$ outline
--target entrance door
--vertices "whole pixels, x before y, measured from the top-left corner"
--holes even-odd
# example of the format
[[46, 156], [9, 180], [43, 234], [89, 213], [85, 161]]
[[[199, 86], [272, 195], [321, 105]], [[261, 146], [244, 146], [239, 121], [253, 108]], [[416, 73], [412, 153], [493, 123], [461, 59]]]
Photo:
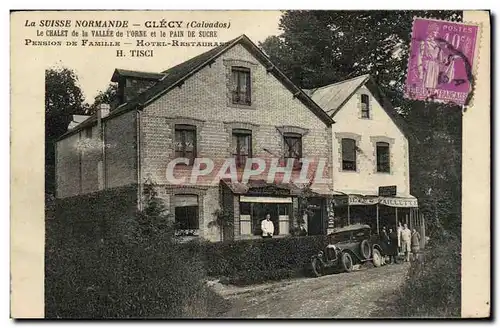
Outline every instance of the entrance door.
[[265, 219], [266, 214], [270, 214], [274, 227], [274, 234], [277, 235], [280, 233], [279, 228], [279, 221], [278, 204], [270, 203], [253, 203], [252, 210], [252, 220], [254, 223], [254, 234], [259, 235], [262, 233], [260, 229], [262, 219]]
[[308, 215], [307, 220], [307, 225], [308, 235], [319, 235], [324, 234], [323, 223], [323, 205], [322, 207], [323, 201], [320, 199], [309, 199], [309, 209], [312, 213], [312, 215]]

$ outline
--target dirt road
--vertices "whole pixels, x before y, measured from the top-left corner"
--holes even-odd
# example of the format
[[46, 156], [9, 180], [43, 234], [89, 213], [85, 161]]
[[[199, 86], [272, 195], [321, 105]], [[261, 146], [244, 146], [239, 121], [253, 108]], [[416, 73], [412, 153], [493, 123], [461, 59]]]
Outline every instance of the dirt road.
[[391, 315], [390, 308], [394, 303], [395, 293], [404, 280], [409, 264], [400, 264], [398, 265], [389, 265], [378, 268], [361, 268], [359, 271], [329, 275], [318, 278], [302, 278], [242, 288], [222, 286], [217, 288], [220, 295], [232, 302], [232, 308], [224, 315], [225, 317], [260, 318], [351, 318], [384, 317]]

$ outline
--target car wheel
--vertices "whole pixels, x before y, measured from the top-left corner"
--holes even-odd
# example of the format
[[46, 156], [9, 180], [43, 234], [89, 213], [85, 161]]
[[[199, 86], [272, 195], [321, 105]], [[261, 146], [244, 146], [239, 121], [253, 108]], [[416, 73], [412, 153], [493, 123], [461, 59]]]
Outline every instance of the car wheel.
[[376, 267], [380, 267], [382, 264], [382, 257], [380, 251], [377, 249], [373, 249], [373, 256], [372, 261], [374, 266]]
[[351, 272], [353, 269], [354, 264], [351, 255], [347, 252], [343, 252], [342, 255], [341, 262], [342, 260], [342, 266], [345, 272]]
[[322, 262], [318, 258], [314, 258], [311, 263], [312, 268], [312, 272], [315, 277], [319, 277], [323, 275], [324, 273], [324, 267]]
[[371, 254], [371, 247], [368, 241], [369, 240], [363, 240], [360, 245], [360, 252], [364, 259], [367, 260], [370, 258]]

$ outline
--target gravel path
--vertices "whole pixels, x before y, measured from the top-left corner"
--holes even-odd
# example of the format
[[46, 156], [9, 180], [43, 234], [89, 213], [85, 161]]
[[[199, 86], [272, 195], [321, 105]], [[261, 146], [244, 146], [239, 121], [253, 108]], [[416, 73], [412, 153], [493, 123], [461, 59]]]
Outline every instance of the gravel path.
[[318, 278], [303, 278], [247, 287], [224, 286], [217, 284], [213, 286], [217, 292], [232, 303], [231, 309], [224, 315], [225, 317], [262, 318], [354, 318], [379, 317], [390, 312], [390, 308], [395, 299], [395, 293], [402, 284], [410, 264], [406, 263], [397, 265], [389, 265], [378, 268], [362, 268], [353, 272], [328, 275]]

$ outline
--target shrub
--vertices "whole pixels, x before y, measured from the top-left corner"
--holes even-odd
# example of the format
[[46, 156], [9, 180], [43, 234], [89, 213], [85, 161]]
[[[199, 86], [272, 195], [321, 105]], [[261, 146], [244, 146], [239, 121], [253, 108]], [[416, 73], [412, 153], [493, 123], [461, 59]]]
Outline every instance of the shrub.
[[311, 256], [315, 254], [324, 247], [325, 236], [309, 236], [305, 237], [289, 237], [283, 238], [227, 241], [212, 243], [196, 241], [183, 245], [194, 258], [202, 259], [208, 275], [214, 277], [223, 277], [228, 282], [235, 284], [246, 284], [257, 283], [269, 280], [276, 280], [303, 275], [305, 272], [304, 268], [310, 261]]
[[399, 315], [405, 317], [459, 317], [461, 312], [461, 247], [460, 238], [453, 235], [448, 236], [435, 240], [426, 248], [425, 257], [425, 262], [420, 264], [412, 263], [407, 279], [401, 291], [398, 303]]
[[[47, 318], [172, 318], [196, 316], [211, 316], [217, 313], [218, 308], [225, 305], [225, 301], [206, 287], [204, 280], [206, 275], [203, 263], [200, 259], [193, 258], [189, 252], [173, 238], [173, 227], [155, 193], [151, 193], [147, 198], [147, 205], [145, 210], [130, 218], [121, 218], [121, 234], [102, 234], [100, 240], [91, 242], [92, 236], [87, 235], [89, 230], [76, 232], [69, 229], [67, 221], [51, 220], [47, 222], [46, 265], [45, 285], [46, 289], [45, 309]], [[61, 231], [68, 234], [61, 238]]]

